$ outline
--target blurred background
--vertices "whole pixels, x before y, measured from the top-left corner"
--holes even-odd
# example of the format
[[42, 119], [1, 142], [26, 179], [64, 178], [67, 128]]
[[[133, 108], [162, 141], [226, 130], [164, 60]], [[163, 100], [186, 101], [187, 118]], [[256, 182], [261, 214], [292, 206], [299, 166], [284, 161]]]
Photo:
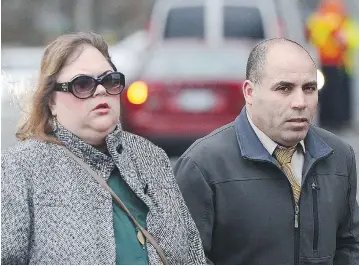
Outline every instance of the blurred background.
[[61, 34], [79, 31], [92, 31], [102, 35], [109, 44], [112, 58], [119, 71], [125, 73], [127, 87], [121, 98], [122, 104], [121, 117], [124, 129], [145, 137], [164, 148], [173, 161], [194, 141], [215, 129], [233, 120], [239, 113], [244, 104], [241, 87], [245, 77], [245, 66], [250, 51], [256, 43], [266, 38], [283, 37], [297, 41], [311, 53], [318, 66], [318, 80], [320, 84], [320, 105], [314, 123], [331, 130], [353, 146], [359, 159], [359, 58], [358, 54], [359, 40], [359, 0], [353, 0], [190, 0], [30, 0], [2, 0], [1, 81], [1, 151], [14, 145], [16, 127], [22, 111], [26, 111], [26, 104], [34, 88], [44, 46]]

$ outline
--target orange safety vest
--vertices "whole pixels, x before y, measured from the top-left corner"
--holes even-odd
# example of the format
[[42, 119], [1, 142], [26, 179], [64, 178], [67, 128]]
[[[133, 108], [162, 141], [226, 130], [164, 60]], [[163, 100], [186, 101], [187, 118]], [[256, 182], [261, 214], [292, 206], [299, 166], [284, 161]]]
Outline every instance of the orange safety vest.
[[322, 65], [332, 65], [341, 66], [345, 64], [346, 50], [347, 52], [348, 46], [346, 42], [345, 43], [346, 36], [341, 37], [340, 35], [346, 34], [343, 27], [344, 21], [342, 17], [334, 13], [315, 13], [308, 19], [307, 26], [309, 37], [309, 41], [317, 47], [321, 62]]

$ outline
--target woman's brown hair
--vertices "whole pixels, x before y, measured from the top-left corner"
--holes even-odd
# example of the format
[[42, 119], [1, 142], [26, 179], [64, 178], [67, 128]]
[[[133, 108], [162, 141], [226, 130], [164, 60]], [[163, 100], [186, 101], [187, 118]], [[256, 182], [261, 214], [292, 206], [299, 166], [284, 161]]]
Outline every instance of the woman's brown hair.
[[85, 45], [91, 45], [100, 51], [116, 72], [115, 67], [111, 60], [108, 50], [108, 45], [101, 36], [94, 33], [88, 33], [80, 32], [78, 33], [62, 35], [52, 42], [46, 47], [42, 57], [40, 71], [35, 91], [30, 102], [29, 112], [17, 131], [15, 136], [20, 140], [26, 140], [32, 138], [36, 138], [45, 142], [51, 142], [59, 144], [59, 142], [53, 135], [51, 125], [53, 117], [49, 105], [53, 99], [54, 92], [53, 88], [57, 78], [57, 76], [67, 62], [79, 49]]

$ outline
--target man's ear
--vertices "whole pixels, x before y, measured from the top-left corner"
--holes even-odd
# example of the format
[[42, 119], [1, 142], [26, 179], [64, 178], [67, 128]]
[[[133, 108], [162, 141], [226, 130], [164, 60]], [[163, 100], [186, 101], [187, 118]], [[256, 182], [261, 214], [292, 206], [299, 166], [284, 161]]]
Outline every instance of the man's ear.
[[243, 95], [247, 104], [251, 105], [253, 102], [253, 101], [254, 83], [249, 80], [245, 80], [242, 87]]

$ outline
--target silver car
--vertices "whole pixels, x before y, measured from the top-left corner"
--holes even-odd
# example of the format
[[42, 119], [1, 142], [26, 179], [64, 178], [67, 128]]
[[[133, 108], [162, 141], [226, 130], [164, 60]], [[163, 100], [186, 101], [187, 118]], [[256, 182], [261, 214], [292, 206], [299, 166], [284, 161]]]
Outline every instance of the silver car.
[[[211, 45], [220, 45], [231, 41], [242, 40], [247, 40], [253, 43], [266, 39], [281, 37], [293, 40], [302, 45], [312, 56], [320, 70], [320, 63], [319, 57], [315, 48], [307, 42], [305, 35], [305, 27], [301, 12], [302, 8], [300, 0], [159, 0], [155, 2], [150, 19], [148, 30], [150, 41], [150, 45], [159, 45], [170, 40], [174, 41], [178, 39], [186, 39], [190, 38]], [[321, 89], [325, 83], [325, 79], [322, 73], [318, 69], [318, 88]]]
[[318, 63], [318, 59], [315, 49], [308, 44], [305, 37], [305, 27], [300, 12], [299, 0], [186, 0], [158, 0], [154, 5], [149, 24], [149, 33], [152, 44], [158, 44], [169, 39], [182, 38], [191, 38], [206, 42], [211, 45], [238, 39], [245, 39], [258, 40], [282, 37], [296, 41], [307, 48]]

